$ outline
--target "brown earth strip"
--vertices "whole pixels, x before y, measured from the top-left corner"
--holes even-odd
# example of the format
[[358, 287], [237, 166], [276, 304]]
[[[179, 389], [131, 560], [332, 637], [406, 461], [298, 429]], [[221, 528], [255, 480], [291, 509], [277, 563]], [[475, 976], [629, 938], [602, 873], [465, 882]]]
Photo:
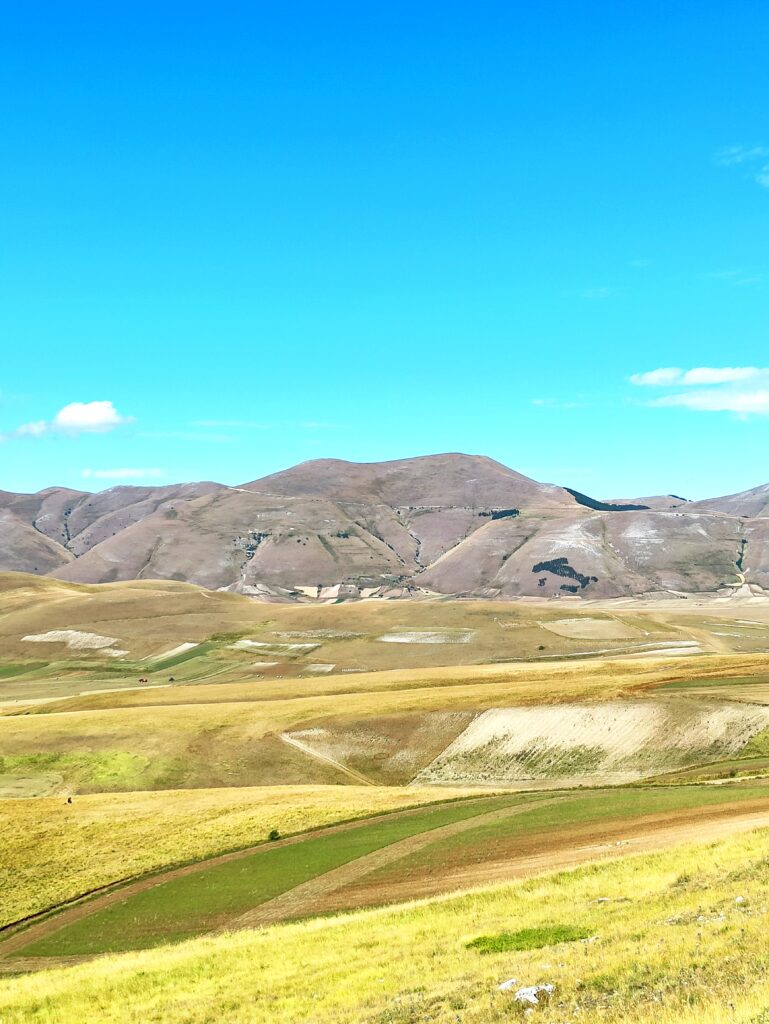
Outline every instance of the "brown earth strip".
[[312, 912], [319, 914], [397, 903], [456, 892], [551, 871], [570, 869], [585, 863], [629, 854], [653, 852], [681, 843], [714, 841], [736, 832], [769, 826], [769, 804], [764, 799], [721, 806], [670, 812], [595, 826], [588, 824], [517, 838], [503, 850], [496, 846], [493, 859], [462, 865], [448, 866], [409, 878], [387, 878], [332, 893], [318, 902]]
[[19, 929], [20, 921], [0, 928], [0, 959], [30, 944], [54, 933], [60, 929], [126, 898], [169, 881], [252, 855], [262, 850], [297, 844], [317, 836], [346, 832], [369, 825], [376, 820], [384, 818], [391, 820], [410, 817], [424, 813], [426, 807], [451, 805], [463, 801], [448, 801], [441, 803], [418, 806], [317, 829], [268, 843], [263, 841], [252, 846], [165, 871], [125, 884], [92, 898], [82, 896], [36, 915], [36, 923], [32, 923]]
[[[528, 846], [541, 846], [512, 859], [489, 861], [396, 883], [385, 882], [382, 890], [374, 887], [340, 890], [335, 887], [324, 897], [319, 893], [310, 913], [327, 913], [456, 893], [537, 874], [574, 868], [583, 864], [630, 854], [655, 852], [677, 844], [692, 842], [713, 842], [738, 832], [769, 826], [769, 808], [766, 801], [751, 801], [720, 807], [716, 813], [710, 808], [686, 812], [690, 820], [680, 821], [681, 812], [637, 818], [629, 830], [627, 821], [614, 823], [597, 830], [589, 825], [560, 830], [557, 834], [530, 836]], [[13, 940], [20, 940], [12, 948], [18, 948], [128, 894], [126, 889], [74, 909], [79, 912], [75, 918], [64, 914], [15, 936], [0, 945], [0, 957], [11, 953]], [[0, 960], [0, 974], [46, 969], [82, 962], [95, 957], [76, 957], [24, 958]], [[144, 881], [143, 889], [172, 877], [253, 852], [249, 850], [206, 861]], [[347, 830], [358, 822], [322, 830], [326, 832]], [[303, 835], [283, 841], [290, 844], [305, 839]], [[371, 860], [366, 858], [368, 871], [375, 870]], [[745, 807], [760, 807], [746, 814]], [[292, 917], [296, 912], [298, 904], [292, 908]], [[545, 839], [546, 849], [540, 848]]]
[[561, 801], [562, 797], [533, 801], [522, 806], [502, 809], [430, 830], [394, 843], [307, 881], [242, 915], [230, 922], [224, 930], [229, 931], [260, 926], [298, 917], [312, 915], [319, 904], [341, 888], [347, 886], [375, 870], [400, 859], [438, 840], [449, 837], [485, 824], [511, 817]]

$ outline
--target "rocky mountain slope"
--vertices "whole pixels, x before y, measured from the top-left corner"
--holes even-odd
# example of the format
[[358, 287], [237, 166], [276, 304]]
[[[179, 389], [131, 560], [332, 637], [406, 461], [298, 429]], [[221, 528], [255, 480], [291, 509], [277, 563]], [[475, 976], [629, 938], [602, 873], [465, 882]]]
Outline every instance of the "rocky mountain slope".
[[136, 579], [186, 580], [213, 589], [226, 589], [274, 600], [329, 600], [362, 596], [406, 596], [418, 592], [496, 597], [531, 596], [613, 597], [656, 592], [732, 592], [769, 587], [769, 486], [710, 501], [688, 502], [675, 496], [599, 501], [572, 489], [539, 483], [485, 457], [450, 454], [370, 464], [318, 459], [234, 488], [209, 482], [158, 487], [118, 487], [94, 494], [55, 487], [30, 496], [0, 491], [0, 567], [88, 583]]

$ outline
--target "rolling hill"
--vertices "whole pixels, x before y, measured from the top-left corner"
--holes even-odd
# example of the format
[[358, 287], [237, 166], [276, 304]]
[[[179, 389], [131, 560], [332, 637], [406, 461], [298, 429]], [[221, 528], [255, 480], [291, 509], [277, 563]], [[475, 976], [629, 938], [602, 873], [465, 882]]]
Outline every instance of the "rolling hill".
[[483, 456], [448, 454], [378, 463], [358, 464], [328, 459], [314, 460], [234, 488], [210, 482], [153, 487], [116, 487], [96, 494], [53, 487], [32, 495], [0, 492], [0, 570], [22, 571], [85, 584], [148, 579], [183, 581], [271, 601], [323, 601], [369, 597], [405, 597], [429, 594], [488, 598], [549, 597], [609, 598], [659, 593], [761, 594], [769, 585], [769, 485], [724, 498], [692, 502], [674, 496], [598, 501], [573, 489], [540, 483]]

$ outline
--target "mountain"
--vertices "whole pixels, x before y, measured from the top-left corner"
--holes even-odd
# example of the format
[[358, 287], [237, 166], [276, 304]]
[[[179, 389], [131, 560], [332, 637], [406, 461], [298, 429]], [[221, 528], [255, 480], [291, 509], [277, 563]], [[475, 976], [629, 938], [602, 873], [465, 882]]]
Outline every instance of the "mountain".
[[769, 516], [769, 483], [749, 490], [722, 497], [704, 500], [692, 503], [690, 508], [694, 510], [704, 510], [713, 511], [744, 518], [761, 518]]
[[30, 495], [0, 492], [0, 569], [31, 572], [73, 582], [96, 583], [136, 579], [184, 580], [212, 589], [236, 591], [269, 600], [327, 600], [363, 596], [405, 596], [420, 592], [494, 597], [541, 596], [615, 597], [658, 592], [733, 592], [739, 587], [769, 588], [769, 486], [710, 501], [690, 502], [676, 496], [597, 500], [573, 489], [539, 483], [484, 456], [448, 454], [361, 465], [337, 460], [314, 460], [234, 488], [210, 482], [154, 487], [118, 487], [94, 494], [55, 487]]

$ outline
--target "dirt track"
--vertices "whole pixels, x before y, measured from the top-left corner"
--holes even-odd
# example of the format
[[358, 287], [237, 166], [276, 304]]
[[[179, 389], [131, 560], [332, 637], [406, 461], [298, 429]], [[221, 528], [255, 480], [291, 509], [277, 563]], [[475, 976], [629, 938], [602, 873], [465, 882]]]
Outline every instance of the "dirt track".
[[225, 930], [239, 929], [259, 926], [310, 914], [327, 898], [376, 869], [398, 860], [441, 839], [496, 821], [526, 813], [534, 806], [538, 808], [560, 801], [562, 797], [502, 809], [427, 831], [397, 842], [316, 877], [272, 899], [232, 921]]
[[563, 829], [545, 834], [535, 834], [515, 840], [515, 850], [506, 858], [471, 864], [404, 880], [388, 880], [332, 893], [314, 906], [312, 913], [325, 913], [362, 907], [404, 902], [410, 900], [451, 893], [546, 872], [573, 868], [590, 861], [609, 859], [623, 855], [654, 852], [682, 843], [715, 841], [738, 832], [769, 826], [769, 805], [763, 800], [650, 815], [630, 821], [609, 822], [599, 826], [585, 825]]
[[[503, 809], [414, 836], [317, 877], [233, 920], [227, 930], [265, 925], [300, 916], [393, 903], [460, 891], [623, 855], [657, 851], [679, 843], [713, 841], [738, 832], [769, 825], [769, 804], [765, 799], [647, 816], [630, 821], [609, 822], [598, 827], [588, 824], [517, 838], [507, 858], [466, 865], [407, 879], [386, 881], [365, 886], [365, 875], [450, 834], [471, 828], [480, 822], [525, 812], [529, 806]], [[0, 974], [68, 965], [93, 957], [33, 958], [13, 958], [14, 952], [101, 908], [173, 878], [203, 870], [215, 864], [250, 855], [262, 846], [224, 855], [148, 878], [72, 907], [0, 942], [0, 965]], [[364, 825], [369, 819], [323, 829], [324, 833], [345, 831]], [[280, 841], [286, 845], [303, 841], [307, 834]], [[403, 817], [423, 809], [411, 809], [395, 813]]]

